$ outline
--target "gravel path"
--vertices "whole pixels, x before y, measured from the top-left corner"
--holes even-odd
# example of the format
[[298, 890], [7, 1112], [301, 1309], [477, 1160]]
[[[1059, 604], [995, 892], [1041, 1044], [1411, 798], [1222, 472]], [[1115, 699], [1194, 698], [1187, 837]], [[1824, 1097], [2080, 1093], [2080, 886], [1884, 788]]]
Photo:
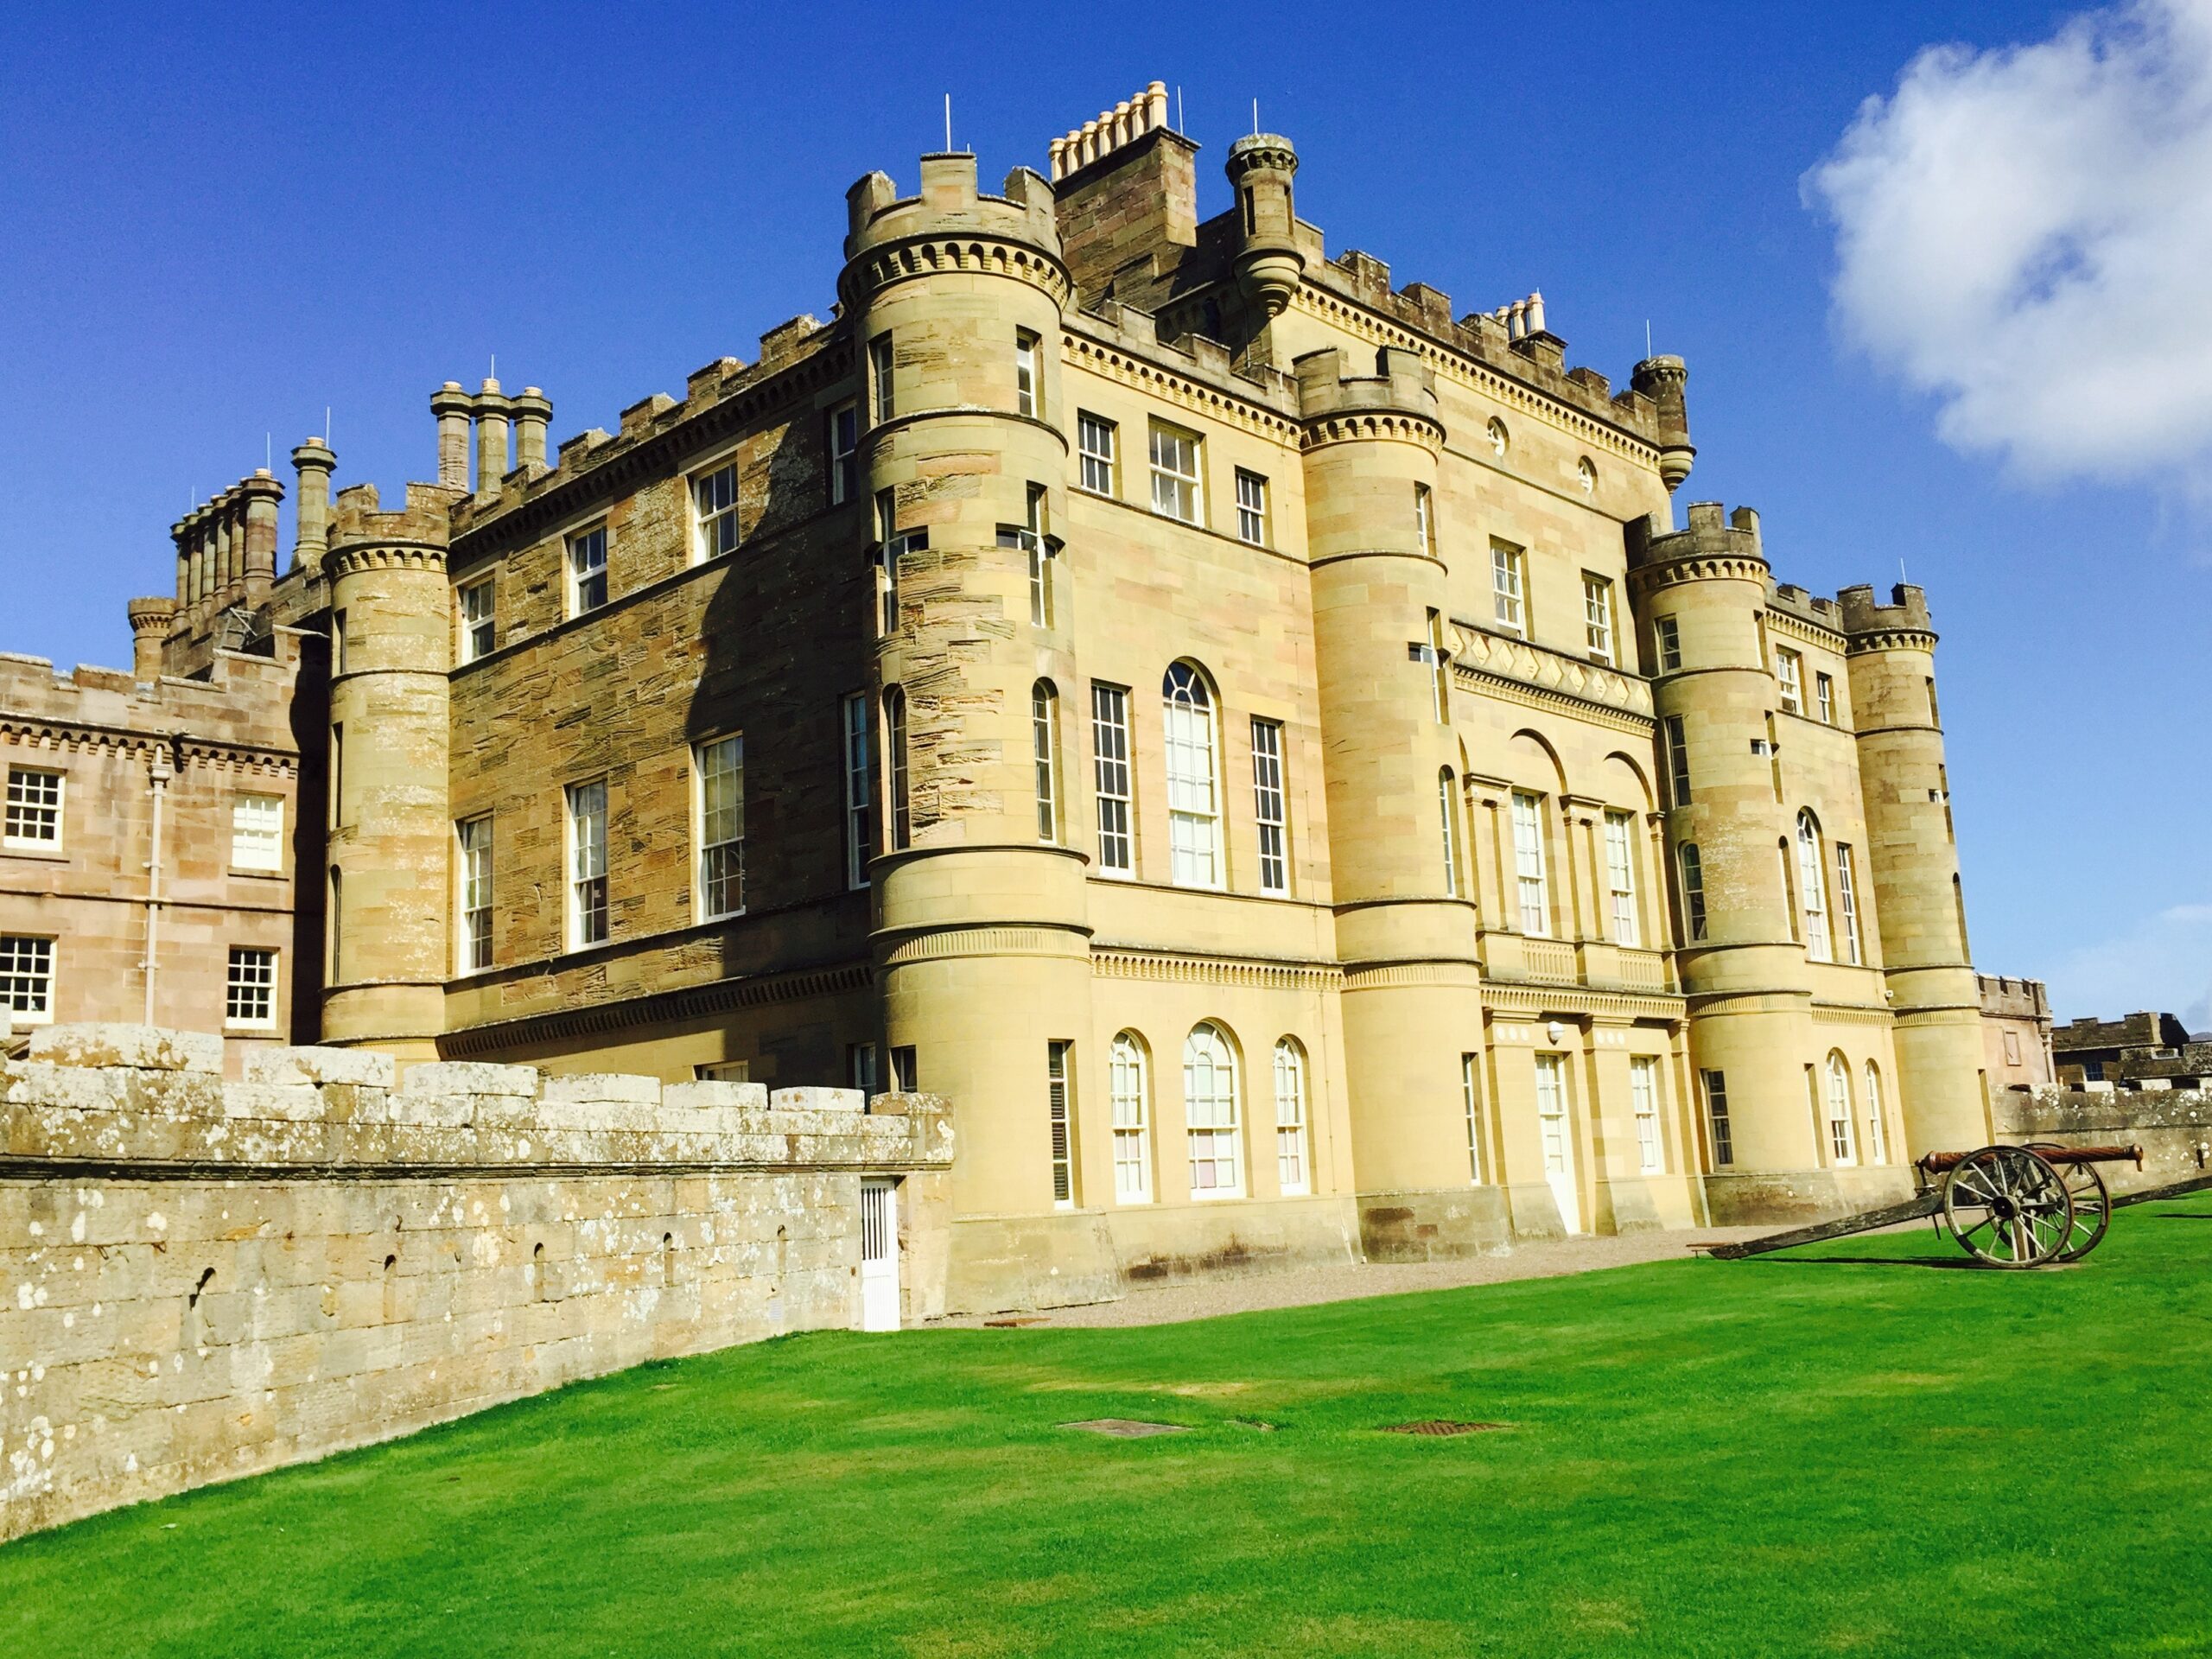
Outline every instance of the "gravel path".
[[1688, 1259], [1691, 1243], [1749, 1238], [1773, 1230], [1766, 1227], [1719, 1227], [1522, 1243], [1505, 1251], [1465, 1259], [1407, 1264], [1336, 1265], [1244, 1277], [1194, 1281], [1135, 1289], [1120, 1300], [1032, 1313], [962, 1316], [931, 1323], [948, 1328], [1014, 1323], [1067, 1328], [1133, 1326], [1178, 1322], [1231, 1313], [1306, 1306], [1364, 1297], [1554, 1276], [1651, 1262]]

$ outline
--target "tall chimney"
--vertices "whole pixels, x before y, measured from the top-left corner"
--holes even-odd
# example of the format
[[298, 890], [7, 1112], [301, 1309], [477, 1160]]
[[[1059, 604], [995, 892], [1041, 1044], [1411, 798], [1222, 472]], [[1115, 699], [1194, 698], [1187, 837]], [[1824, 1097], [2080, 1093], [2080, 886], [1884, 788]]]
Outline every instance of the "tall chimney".
[[175, 599], [180, 610], [189, 604], [192, 595], [192, 543], [190, 539], [191, 517], [188, 516], [173, 524], [170, 532], [176, 551]]
[[495, 494], [508, 468], [509, 416], [512, 404], [502, 393], [498, 379], [486, 376], [474, 401], [476, 424], [477, 492]]
[[130, 600], [125, 608], [133, 638], [133, 678], [138, 683], [151, 684], [161, 677], [165, 636], [178, 607], [175, 600], [159, 597], [147, 597]]
[[238, 486], [241, 496], [242, 540], [239, 556], [240, 572], [249, 603], [258, 603], [274, 581], [279, 532], [278, 507], [285, 492], [267, 468], [257, 469]]
[[227, 602], [237, 571], [235, 550], [234, 498], [232, 491], [226, 491], [210, 505], [213, 543], [209, 591], [218, 607]]
[[438, 480], [440, 485], [467, 490], [468, 483], [469, 422], [474, 403], [457, 381], [448, 380], [431, 397], [430, 406], [436, 421]]
[[538, 387], [528, 386], [510, 403], [513, 423], [515, 467], [531, 477], [546, 469], [547, 436], [552, 406]]
[[208, 552], [206, 509], [203, 505], [188, 514], [181, 524], [181, 543], [187, 563], [186, 581], [181, 597], [187, 608], [195, 608], [206, 594], [207, 580], [207, 567]]
[[321, 436], [311, 436], [291, 452], [297, 478], [296, 505], [296, 529], [294, 566], [318, 571], [327, 549], [329, 517], [329, 488], [335, 465], [335, 455]]

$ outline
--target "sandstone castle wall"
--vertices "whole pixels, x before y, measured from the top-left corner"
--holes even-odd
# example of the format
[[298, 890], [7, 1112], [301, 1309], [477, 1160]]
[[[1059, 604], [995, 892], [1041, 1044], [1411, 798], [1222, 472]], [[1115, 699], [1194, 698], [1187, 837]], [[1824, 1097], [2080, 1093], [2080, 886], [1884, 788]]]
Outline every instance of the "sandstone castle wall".
[[602, 1076], [542, 1077], [533, 1068], [456, 1063], [419, 1065], [398, 1078], [390, 1057], [359, 1051], [276, 1048], [251, 1054], [246, 1082], [223, 1081], [221, 1039], [141, 1027], [77, 1026], [33, 1033], [28, 1057], [0, 1066], [0, 1541], [99, 1510], [369, 1443], [497, 1403], [639, 1363], [791, 1332], [861, 1324], [859, 1190], [866, 1175], [896, 1176], [902, 1320], [941, 1312], [951, 1130], [944, 1102], [927, 1096], [878, 1096], [865, 1112], [857, 1092]]

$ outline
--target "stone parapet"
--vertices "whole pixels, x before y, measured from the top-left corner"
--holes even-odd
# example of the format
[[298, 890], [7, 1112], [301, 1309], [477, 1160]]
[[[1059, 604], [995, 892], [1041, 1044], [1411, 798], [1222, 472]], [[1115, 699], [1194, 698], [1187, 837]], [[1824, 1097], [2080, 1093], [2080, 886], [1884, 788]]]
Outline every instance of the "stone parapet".
[[[625, 1366], [798, 1331], [908, 1323], [944, 1311], [952, 1135], [945, 1102], [928, 1095], [861, 1097], [855, 1091], [589, 1075], [547, 1077], [531, 1067], [428, 1061], [405, 1069], [385, 1054], [328, 1048], [272, 1048], [252, 1054], [245, 1081], [225, 1083], [219, 1038], [130, 1026], [62, 1026], [33, 1032], [25, 1057], [0, 1063], [0, 1541], [111, 1507], [321, 1456]], [[861, 1229], [863, 1184], [891, 1181], [895, 1301], [871, 1320]]]

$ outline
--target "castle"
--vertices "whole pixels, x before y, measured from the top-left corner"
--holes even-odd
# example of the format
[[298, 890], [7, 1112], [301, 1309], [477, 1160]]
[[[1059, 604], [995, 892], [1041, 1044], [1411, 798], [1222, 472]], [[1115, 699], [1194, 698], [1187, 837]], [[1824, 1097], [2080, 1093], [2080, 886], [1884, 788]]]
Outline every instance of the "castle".
[[234, 1051], [288, 1041], [682, 1079], [819, 1079], [949, 1097], [957, 1126], [947, 1306], [995, 1308], [1111, 1295], [1134, 1279], [1226, 1267], [1452, 1255], [1528, 1236], [1838, 1213], [1900, 1195], [1915, 1154], [1992, 1138], [1980, 990], [1970, 962], [1923, 594], [1777, 586], [1756, 513], [1673, 502], [1694, 460], [1681, 359], [1641, 361], [1624, 390], [1567, 359], [1539, 295], [1469, 315], [1297, 217], [1292, 142], [1257, 133], [1229, 146], [1230, 212], [1198, 219], [1197, 158], [1154, 83], [982, 193], [971, 155], [924, 156], [915, 194], [874, 172], [855, 184], [832, 321], [801, 316], [764, 336], [756, 362], [723, 359], [548, 453], [549, 400], [448, 383], [433, 396], [438, 475], [388, 505], [369, 485], [330, 493], [336, 455], [318, 438], [295, 449], [296, 545], [278, 571], [278, 481], [257, 473], [177, 524], [175, 597], [132, 601], [130, 674], [0, 658], [9, 816], [0, 861], [0, 997], [19, 1021], [120, 1018], [226, 1029]]

